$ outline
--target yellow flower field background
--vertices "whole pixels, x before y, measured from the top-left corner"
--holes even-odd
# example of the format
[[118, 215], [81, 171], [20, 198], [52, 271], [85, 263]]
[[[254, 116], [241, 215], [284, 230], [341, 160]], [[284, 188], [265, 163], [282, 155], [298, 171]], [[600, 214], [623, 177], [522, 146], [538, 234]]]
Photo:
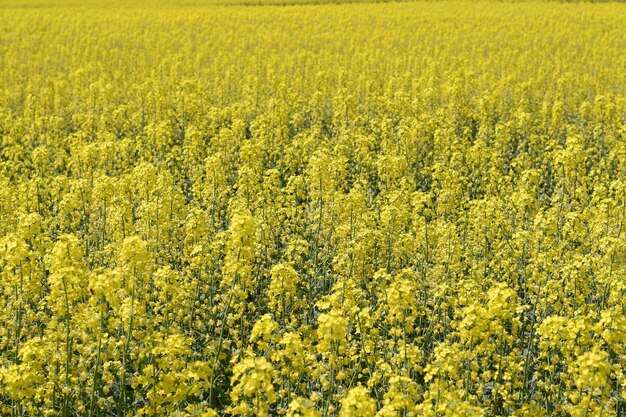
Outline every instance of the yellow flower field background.
[[499, 2], [309, 3], [302, 1], [186, 0], [148, 2], [47, 0], [8, 0], [0, 10], [0, 416], [304, 416], [308, 417], [475, 416], [625, 416], [626, 311], [626, 3]]

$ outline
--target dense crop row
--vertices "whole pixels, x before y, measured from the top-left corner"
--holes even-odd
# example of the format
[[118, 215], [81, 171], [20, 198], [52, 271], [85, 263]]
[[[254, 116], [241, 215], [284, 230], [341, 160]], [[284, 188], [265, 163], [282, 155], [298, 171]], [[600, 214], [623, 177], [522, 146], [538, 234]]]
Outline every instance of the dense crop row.
[[105, 7], [0, 7], [0, 414], [16, 416], [200, 415], [375, 416], [624, 416], [626, 312], [626, 5], [525, 3], [519, 4], [445, 2], [277, 7]]

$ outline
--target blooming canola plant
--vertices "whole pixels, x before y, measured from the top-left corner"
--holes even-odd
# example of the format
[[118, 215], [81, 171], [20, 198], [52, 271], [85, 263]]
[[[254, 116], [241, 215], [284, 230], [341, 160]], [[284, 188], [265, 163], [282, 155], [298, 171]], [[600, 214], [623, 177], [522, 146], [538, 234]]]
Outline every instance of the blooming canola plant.
[[626, 258], [626, 5], [617, 3], [499, 2], [453, 1], [327, 4], [302, 0], [79, 1], [66, 0], [6, 0], [0, 11], [0, 416], [304, 416], [308, 417], [477, 416], [625, 416]]

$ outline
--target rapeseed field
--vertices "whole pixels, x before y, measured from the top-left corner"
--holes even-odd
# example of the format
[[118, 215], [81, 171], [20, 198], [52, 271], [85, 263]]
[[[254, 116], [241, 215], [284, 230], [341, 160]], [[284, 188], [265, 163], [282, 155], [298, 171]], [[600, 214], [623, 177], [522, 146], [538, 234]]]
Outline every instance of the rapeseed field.
[[380, 3], [291, 0], [161, 0], [149, 1], [5, 0], [0, 11], [0, 416], [273, 416], [306, 417], [563, 416], [626, 416], [626, 3], [451, 1]]

